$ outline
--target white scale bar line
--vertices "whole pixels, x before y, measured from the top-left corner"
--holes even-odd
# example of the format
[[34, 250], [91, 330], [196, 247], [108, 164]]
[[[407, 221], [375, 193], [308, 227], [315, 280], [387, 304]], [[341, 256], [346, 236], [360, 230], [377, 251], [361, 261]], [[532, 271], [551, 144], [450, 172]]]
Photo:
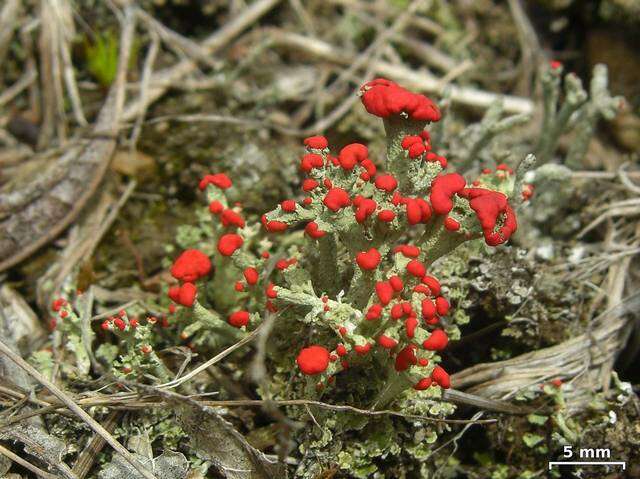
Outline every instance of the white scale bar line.
[[621, 465], [623, 470], [626, 470], [626, 462], [622, 461], [598, 462], [576, 461], [550, 461], [549, 464], [549, 470], [551, 470], [552, 466], [556, 465], [560, 466], [563, 465]]

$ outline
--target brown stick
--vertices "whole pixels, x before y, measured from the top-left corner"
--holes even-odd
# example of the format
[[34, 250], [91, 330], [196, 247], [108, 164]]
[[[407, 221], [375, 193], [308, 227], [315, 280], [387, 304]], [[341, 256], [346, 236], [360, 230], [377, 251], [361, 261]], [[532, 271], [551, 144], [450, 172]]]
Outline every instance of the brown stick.
[[[96, 434], [82, 451], [76, 461], [72, 469], [79, 479], [83, 479], [91, 469], [95, 461], [97, 454], [102, 450], [106, 443], [105, 439], [101, 436]], [[107, 431], [112, 433], [123, 413], [118, 411], [112, 411], [106, 419], [104, 426]]]
[[20, 457], [8, 449], [1, 445], [0, 446], [0, 453], [8, 458], [15, 463], [20, 465], [40, 477], [44, 479], [58, 479], [58, 476], [47, 472], [35, 466], [24, 459]]

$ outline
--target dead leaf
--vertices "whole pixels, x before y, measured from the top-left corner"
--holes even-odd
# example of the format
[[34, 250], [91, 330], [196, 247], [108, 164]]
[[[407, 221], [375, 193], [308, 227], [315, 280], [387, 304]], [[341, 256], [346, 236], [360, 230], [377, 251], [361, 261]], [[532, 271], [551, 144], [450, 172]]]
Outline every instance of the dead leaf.
[[[171, 451], [165, 451], [161, 455], [151, 459], [135, 453], [133, 455], [137, 460], [153, 472], [158, 479], [185, 479], [189, 468], [187, 459], [182, 453]], [[133, 468], [121, 455], [115, 455], [112, 461], [101, 469], [98, 475], [98, 479], [138, 479], [142, 477], [140, 473]]]
[[180, 403], [176, 405], [178, 421], [190, 437], [190, 444], [198, 456], [205, 460], [212, 462], [214, 466], [226, 479], [283, 479], [287, 477], [286, 469], [284, 465], [271, 461], [259, 451], [252, 447], [232, 425], [217, 414], [213, 409], [205, 407], [201, 408], [191, 404]]

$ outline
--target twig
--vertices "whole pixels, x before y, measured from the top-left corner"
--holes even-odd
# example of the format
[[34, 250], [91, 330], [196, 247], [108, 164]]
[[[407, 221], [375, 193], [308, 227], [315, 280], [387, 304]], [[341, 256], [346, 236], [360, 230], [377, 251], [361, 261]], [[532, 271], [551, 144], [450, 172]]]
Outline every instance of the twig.
[[[164, 389], [159, 386], [145, 386], [131, 383], [131, 385], [144, 388], [151, 395], [141, 397], [137, 394], [132, 393], [96, 396], [78, 399], [76, 404], [81, 408], [88, 408], [100, 406], [116, 410], [126, 410], [145, 409], [164, 406], [166, 403], [162, 401], [152, 401], [153, 397], [158, 395], [162, 398], [174, 398], [178, 397], [195, 401], [201, 406], [229, 408], [234, 407], [257, 407], [264, 408], [267, 402], [277, 406], [315, 406], [330, 410], [351, 412], [371, 416], [383, 416], [388, 415], [433, 422], [460, 424], [467, 424], [471, 421], [464, 419], [446, 419], [427, 416], [406, 414], [401, 412], [386, 409], [377, 411], [361, 409], [354, 406], [332, 404], [319, 401], [302, 399], [284, 400], [255, 400], [251, 399], [235, 400], [197, 400], [192, 396], [184, 396]], [[505, 405], [502, 401], [492, 402], [485, 399], [455, 391], [449, 397], [462, 403], [473, 404], [469, 401], [460, 400], [464, 398], [472, 398], [477, 402], [483, 400], [488, 405], [488, 409], [497, 410], [496, 404]], [[48, 404], [37, 411], [30, 412], [28, 417], [32, 417], [35, 413], [46, 414], [65, 407], [64, 404], [50, 403], [46, 401], [38, 400], [38, 404]], [[528, 412], [524, 409], [511, 405], [513, 408], [500, 407], [499, 412], [514, 414], [522, 414]], [[26, 394], [16, 392], [12, 395], [18, 399], [26, 396], [33, 403], [33, 399]], [[480, 423], [489, 423], [496, 422], [496, 419], [488, 419]], [[8, 419], [3, 427], [14, 422], [14, 418]], [[127, 385], [128, 381], [119, 380]], [[26, 414], [19, 419], [27, 418]]]
[[141, 108], [139, 114], [136, 119], [129, 143], [131, 155], [135, 154], [136, 146], [141, 132], [142, 126], [146, 113], [148, 104], [147, 99], [150, 79], [153, 72], [153, 68], [159, 49], [159, 37], [155, 30], [151, 30], [151, 43], [144, 62], [142, 77], [140, 84], [140, 98]]
[[65, 393], [41, 374], [11, 349], [0, 339], [0, 352], [5, 355], [28, 374], [45, 387], [65, 405], [69, 409], [85, 422], [92, 430], [98, 434], [116, 451], [139, 472], [147, 479], [156, 479], [154, 475], [135, 459], [131, 453], [125, 448], [106, 430], [94, 419], [80, 407]]
[[[212, 55], [273, 8], [281, 0], [258, 0], [245, 9], [239, 16], [234, 18], [202, 42], [200, 46], [207, 54]], [[173, 84], [177, 83], [184, 77], [197, 68], [196, 63], [190, 59], [185, 59], [170, 68], [154, 73], [150, 82], [150, 87], [147, 98], [147, 105], [152, 103], [163, 95]], [[136, 99], [128, 104], [123, 114], [123, 119], [127, 121], [135, 118], [146, 105], [141, 104], [140, 99]]]
[[139, 300], [132, 300], [127, 302], [109, 310], [105, 311], [105, 312], [91, 317], [91, 321], [101, 320], [107, 318], [116, 314], [121, 310], [125, 310], [130, 307], [138, 304]]
[[251, 341], [260, 334], [262, 325], [238, 342], [223, 351], [180, 378], [171, 381], [157, 386], [161, 389], [168, 389], [177, 387], [221, 360], [233, 352]]
[[[267, 29], [267, 35], [278, 45], [297, 49], [326, 60], [342, 64], [349, 64], [353, 61], [353, 57], [345, 53], [335, 46], [321, 40], [278, 29]], [[451, 101], [464, 105], [486, 109], [500, 97], [504, 102], [504, 111], [508, 113], [531, 113], [534, 107], [533, 102], [527, 98], [505, 95], [498, 95], [494, 93], [467, 87], [461, 87], [454, 85], [449, 85]], [[404, 83], [404, 86], [410, 87], [430, 93], [441, 93], [440, 86], [440, 80], [425, 74], [400, 65], [396, 65], [382, 61], [373, 61], [372, 66], [375, 73]]]
[[0, 444], [0, 453], [10, 459], [10, 460], [32, 472], [38, 476], [44, 479], [59, 479], [59, 477], [55, 475], [45, 471], [35, 466], [6, 448]]
[[59, 31], [58, 38], [58, 46], [61, 59], [64, 79], [67, 91], [76, 121], [80, 126], [86, 126], [88, 123], [84, 114], [75, 76], [75, 71], [73, 67], [69, 46], [72, 35], [64, 29], [64, 22], [60, 14], [59, 9], [56, 9], [57, 27]]
[[534, 29], [529, 20], [520, 0], [508, 0], [510, 10], [516, 26], [518, 34], [518, 40], [520, 44], [522, 69], [521, 82], [525, 88], [523, 93], [527, 95], [531, 93], [532, 76], [541, 55], [541, 47]]
[[[78, 479], [83, 479], [90, 470], [94, 463], [98, 453], [102, 450], [106, 442], [102, 436], [96, 434], [79, 455], [72, 469], [72, 470], [78, 477]], [[119, 420], [123, 413], [113, 410], [105, 420], [105, 429], [111, 433], [115, 428]]]
[[197, 43], [188, 38], [183, 36], [167, 27], [142, 9], [137, 9], [136, 14], [142, 21], [146, 23], [150, 30], [162, 40], [170, 48], [184, 56], [189, 55], [194, 58], [210, 67], [216, 67], [215, 63], [212, 58], [210, 52], [203, 48]]
[[27, 88], [35, 81], [37, 76], [35, 71], [29, 68], [14, 84], [4, 90], [0, 95], [0, 107], [7, 103], [20, 94], [23, 90]]
[[7, 0], [0, 12], [0, 65], [4, 65], [5, 57], [10, 45], [17, 22], [16, 21], [21, 5], [21, 0]]

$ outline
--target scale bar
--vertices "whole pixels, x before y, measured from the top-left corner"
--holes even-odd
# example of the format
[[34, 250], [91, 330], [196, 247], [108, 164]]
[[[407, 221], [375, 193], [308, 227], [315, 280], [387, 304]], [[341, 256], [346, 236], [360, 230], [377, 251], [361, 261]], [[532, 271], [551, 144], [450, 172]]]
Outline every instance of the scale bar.
[[622, 461], [615, 461], [603, 462], [591, 461], [593, 462], [585, 461], [550, 461], [548, 465], [550, 471], [554, 465], [560, 466], [565, 465], [617, 465], [622, 466], [622, 470], [626, 470], [626, 462]]

